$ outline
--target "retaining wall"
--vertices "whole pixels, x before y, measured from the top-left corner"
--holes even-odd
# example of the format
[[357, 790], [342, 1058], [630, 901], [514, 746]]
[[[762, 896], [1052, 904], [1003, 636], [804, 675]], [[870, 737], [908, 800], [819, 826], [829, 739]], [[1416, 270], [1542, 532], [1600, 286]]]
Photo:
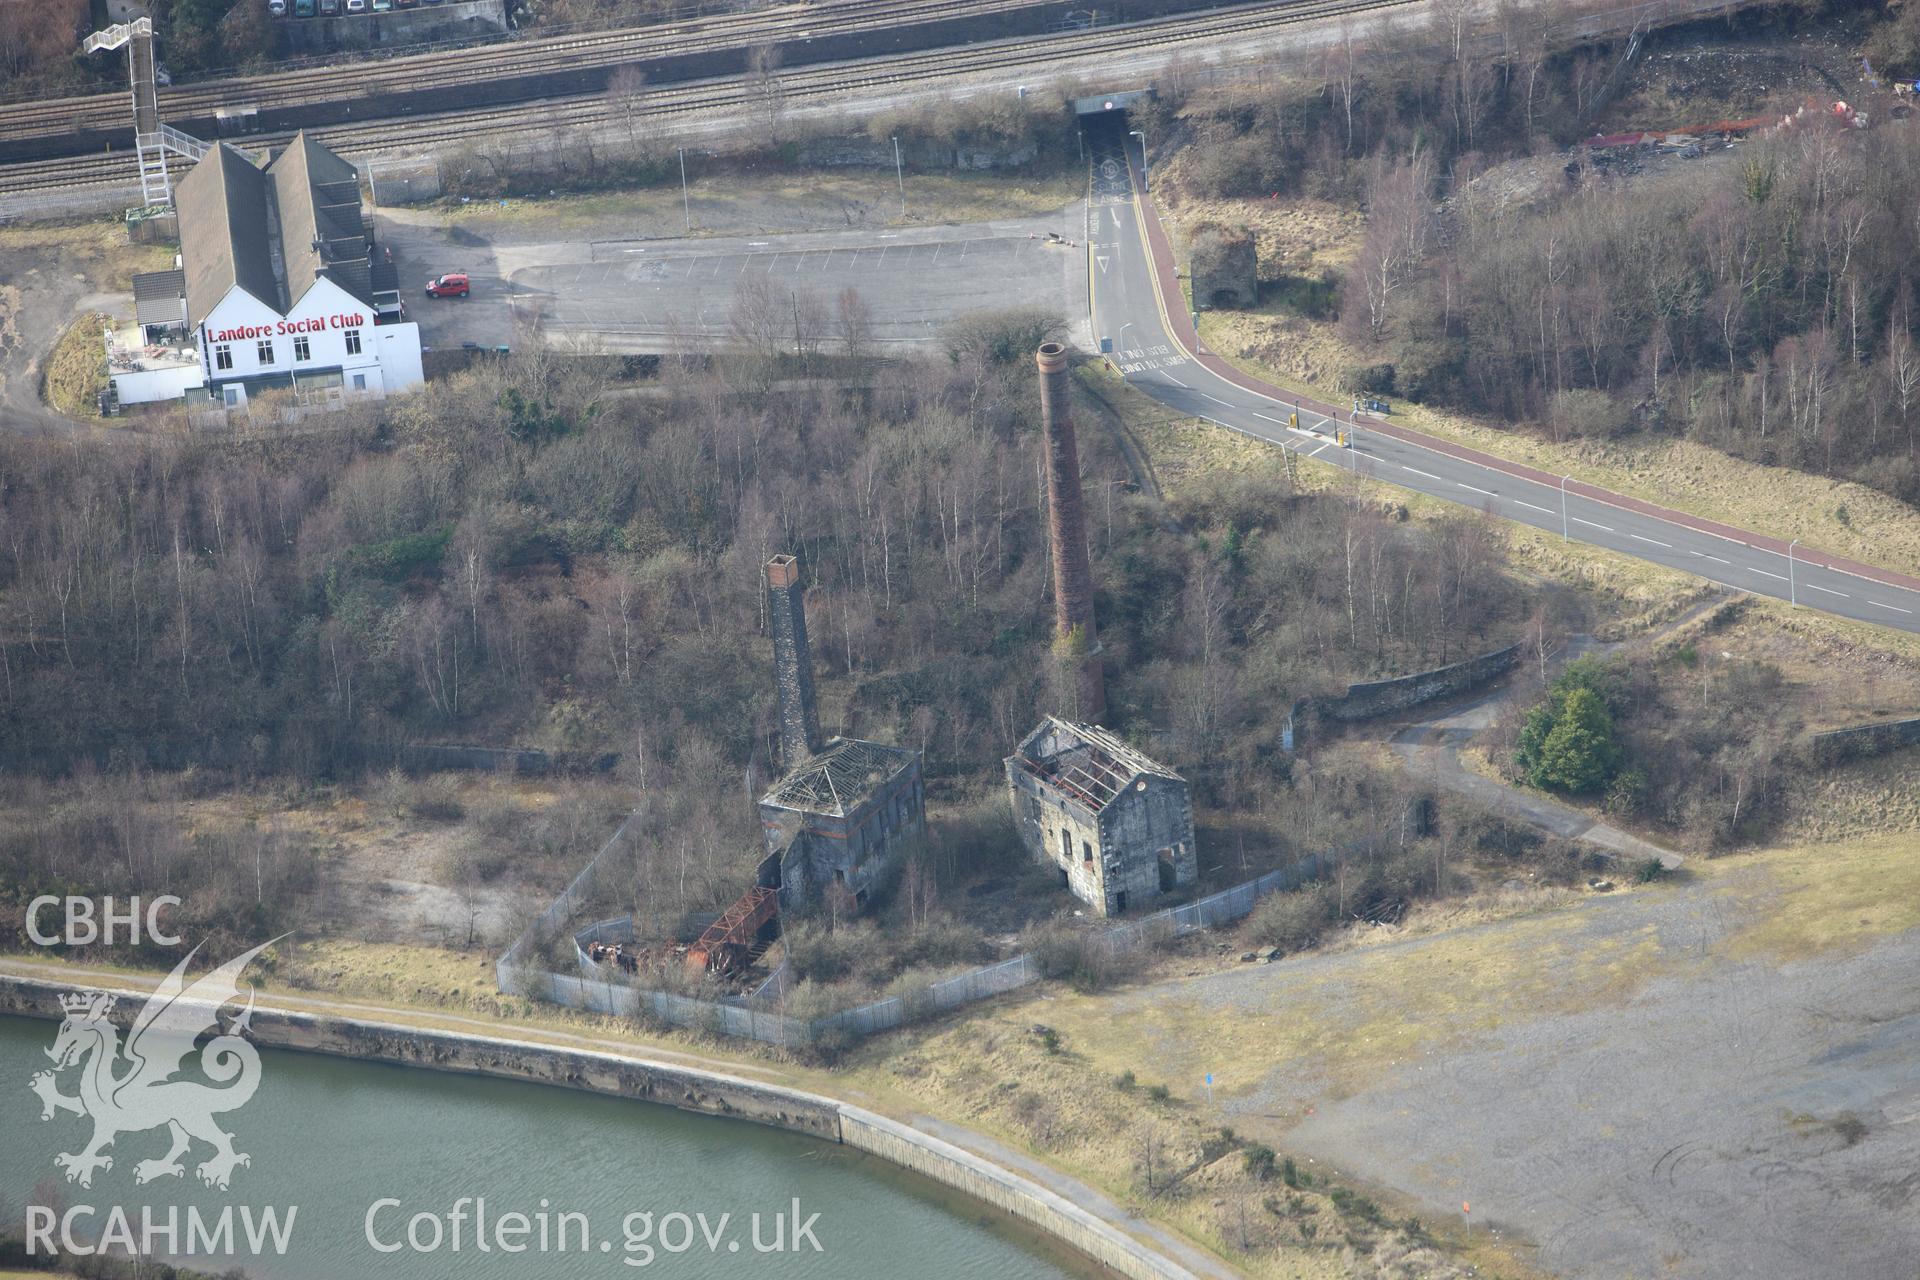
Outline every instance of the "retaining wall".
[[1392, 679], [1351, 684], [1344, 695], [1307, 698], [1296, 703], [1293, 712], [1296, 723], [1313, 717], [1344, 723], [1365, 720], [1470, 691], [1506, 673], [1518, 663], [1521, 645], [1515, 644], [1447, 666]]
[[1809, 748], [1817, 764], [1828, 767], [1856, 759], [1882, 755], [1920, 743], [1920, 718], [1860, 726], [1812, 734], [1806, 739]]
[[842, 1142], [958, 1190], [1029, 1223], [1125, 1277], [1187, 1278], [1193, 1273], [1156, 1254], [1087, 1211], [1017, 1175], [939, 1139], [860, 1108], [842, 1106], [840, 1113]]
[[[702, 1069], [616, 1053], [403, 1026], [333, 1015], [310, 1015], [257, 1007], [252, 1018], [252, 1039], [262, 1046], [539, 1083], [639, 1100], [705, 1114], [730, 1116], [848, 1145], [940, 1183], [1027, 1222], [1131, 1280], [1192, 1280], [1192, 1272], [1157, 1254], [1110, 1223], [1019, 1174], [929, 1134], [833, 1098]], [[0, 1012], [58, 1021], [63, 1017], [58, 998], [72, 988], [40, 979], [0, 974]], [[149, 993], [133, 988], [101, 988], [122, 996], [113, 1013], [117, 1022], [130, 1022]]]

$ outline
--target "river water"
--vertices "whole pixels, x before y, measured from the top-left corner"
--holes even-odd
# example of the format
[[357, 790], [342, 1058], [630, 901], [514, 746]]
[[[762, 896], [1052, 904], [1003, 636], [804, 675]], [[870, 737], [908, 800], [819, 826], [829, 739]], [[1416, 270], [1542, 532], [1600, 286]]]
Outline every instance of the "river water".
[[[83, 1148], [92, 1122], [64, 1111], [43, 1124], [30, 1084], [56, 1034], [52, 1023], [0, 1016], [0, 1220], [17, 1223], [28, 1203], [72, 1212], [75, 1237], [96, 1240], [116, 1227], [111, 1210], [120, 1206], [133, 1233], [175, 1211], [179, 1245], [170, 1249], [164, 1232], [146, 1238], [153, 1250], [210, 1273], [238, 1266], [258, 1280], [466, 1277], [816, 1277], [855, 1280], [920, 1276], [975, 1280], [1044, 1280], [1089, 1274], [1090, 1267], [984, 1209], [884, 1163], [838, 1146], [741, 1122], [553, 1088], [286, 1052], [265, 1052], [258, 1093], [243, 1107], [215, 1117], [252, 1164], [235, 1169], [227, 1192], [203, 1187], [194, 1172], [212, 1149], [198, 1142], [184, 1160], [185, 1176], [135, 1183], [135, 1165], [165, 1155], [169, 1144], [164, 1128], [122, 1134], [109, 1152], [116, 1161], [86, 1189], [63, 1181], [54, 1156]], [[280, 1251], [269, 1231], [256, 1251], [246, 1238], [270, 1210], [293, 1221]], [[233, 1254], [219, 1253], [219, 1221], [231, 1209]], [[78, 1068], [58, 1076], [62, 1093], [78, 1093]], [[190, 1238], [192, 1209], [215, 1246]], [[492, 1249], [477, 1248], [477, 1228]]]

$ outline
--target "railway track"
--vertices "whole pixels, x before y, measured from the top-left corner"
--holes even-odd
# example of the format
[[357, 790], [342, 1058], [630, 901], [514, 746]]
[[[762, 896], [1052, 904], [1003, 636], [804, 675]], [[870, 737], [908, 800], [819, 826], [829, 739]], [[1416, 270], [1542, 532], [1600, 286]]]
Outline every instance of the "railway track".
[[[213, 118], [221, 109], [291, 102], [316, 103], [413, 95], [501, 79], [526, 80], [670, 58], [683, 61], [704, 54], [746, 50], [757, 45], [812, 41], [885, 31], [923, 21], [951, 22], [1046, 6], [1036, 0], [839, 0], [829, 4], [792, 4], [745, 13], [721, 14], [635, 29], [514, 40], [460, 51], [397, 56], [381, 60], [184, 85], [160, 90], [161, 118], [175, 123]], [[0, 142], [122, 131], [130, 127], [125, 93], [113, 92], [8, 105], [0, 114]]]
[[[1247, 5], [1198, 18], [1179, 17], [1054, 37], [1033, 37], [803, 69], [780, 76], [781, 95], [790, 104], [806, 104], [943, 77], [1008, 72], [1071, 59], [1112, 58], [1198, 42], [1257, 36], [1303, 22], [1394, 7], [1409, 0], [1289, 0], [1285, 3]], [[558, 136], [639, 121], [662, 124], [696, 113], [750, 109], [756, 101], [756, 89], [736, 76], [712, 81], [642, 90], [630, 100], [615, 104], [601, 93], [492, 110], [444, 113], [315, 130], [315, 136], [342, 154], [359, 157], [524, 135]], [[127, 185], [132, 175], [133, 156], [125, 154], [28, 162], [0, 167], [0, 196], [99, 185]], [[250, 146], [284, 142], [292, 134], [249, 135]]]

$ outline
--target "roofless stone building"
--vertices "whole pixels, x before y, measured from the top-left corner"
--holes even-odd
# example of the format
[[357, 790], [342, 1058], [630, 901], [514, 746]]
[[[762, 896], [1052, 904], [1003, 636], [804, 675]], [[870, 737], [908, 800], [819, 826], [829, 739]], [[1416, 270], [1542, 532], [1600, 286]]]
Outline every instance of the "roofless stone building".
[[1177, 773], [1131, 747], [1104, 729], [1048, 716], [1005, 762], [1016, 828], [1029, 853], [1057, 870], [1061, 883], [1103, 916], [1119, 914], [1197, 881], [1197, 853], [1190, 796], [1186, 781]]
[[783, 911], [816, 905], [835, 887], [844, 888], [856, 905], [864, 905], [876, 882], [924, 828], [924, 794], [920, 753], [891, 745], [848, 738], [823, 739], [819, 728], [799, 566], [791, 555], [779, 555], [767, 562], [765, 574], [778, 694], [781, 762], [785, 773], [759, 800], [766, 853], [757, 882], [778, 892]]

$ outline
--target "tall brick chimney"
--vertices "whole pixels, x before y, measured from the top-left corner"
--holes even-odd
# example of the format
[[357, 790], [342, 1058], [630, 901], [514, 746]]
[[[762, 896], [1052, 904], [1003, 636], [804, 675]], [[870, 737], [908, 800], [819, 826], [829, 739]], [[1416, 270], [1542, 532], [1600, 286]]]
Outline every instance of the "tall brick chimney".
[[781, 762], [784, 769], [792, 770], [821, 748], [822, 740], [819, 728], [804, 608], [805, 587], [801, 584], [797, 562], [792, 555], [777, 555], [767, 562], [765, 572], [778, 697]]
[[1077, 677], [1080, 706], [1075, 710], [1079, 719], [1098, 722], [1106, 711], [1103, 673], [1093, 606], [1093, 591], [1075, 434], [1071, 416], [1069, 361], [1063, 344], [1048, 341], [1037, 352], [1046, 453], [1050, 529], [1054, 569], [1056, 638], [1063, 641], [1078, 628], [1082, 650]]

